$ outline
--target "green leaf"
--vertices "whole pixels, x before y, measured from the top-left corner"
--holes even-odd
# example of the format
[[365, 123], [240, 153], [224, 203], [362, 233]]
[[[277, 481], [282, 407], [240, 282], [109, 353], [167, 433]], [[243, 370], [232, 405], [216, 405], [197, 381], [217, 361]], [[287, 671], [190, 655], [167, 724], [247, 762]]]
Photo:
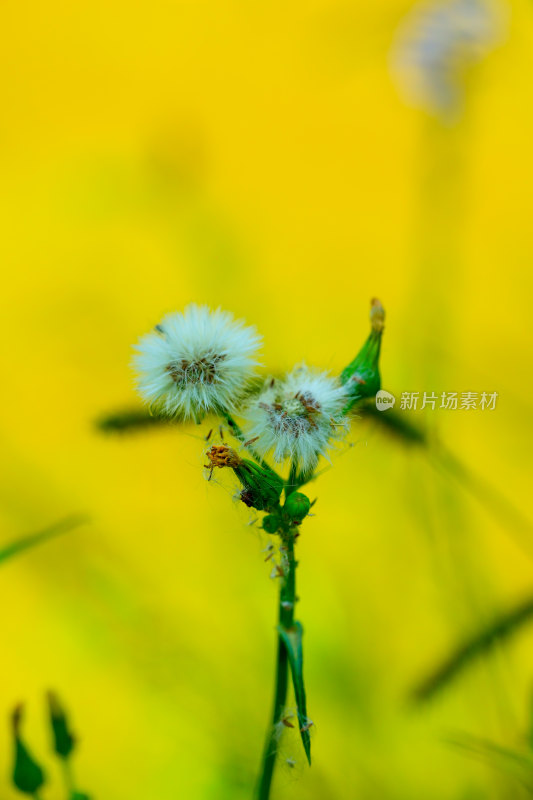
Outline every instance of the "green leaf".
[[497, 643], [501, 642], [517, 633], [524, 625], [530, 622], [533, 616], [533, 597], [529, 597], [514, 607], [498, 616], [465, 641], [458, 645], [448, 658], [443, 661], [433, 672], [418, 685], [413, 692], [413, 698], [418, 701], [429, 699], [449, 684], [467, 667], [476, 659], [485, 654]]
[[62, 758], [67, 759], [72, 752], [75, 746], [75, 738], [70, 729], [66, 714], [55, 692], [49, 691], [47, 696], [50, 716], [50, 721], [53, 737], [53, 743], [56, 754]]
[[45, 777], [44, 772], [22, 740], [20, 730], [22, 722], [23, 710], [23, 706], [19, 705], [14, 710], [12, 716], [13, 733], [15, 750], [13, 771], [12, 775], [13, 783], [18, 790], [24, 793], [31, 795], [37, 792], [45, 782]]
[[311, 743], [309, 729], [309, 720], [307, 716], [306, 697], [303, 675], [303, 653], [302, 642], [303, 628], [299, 622], [295, 622], [292, 628], [286, 629], [280, 626], [278, 628], [279, 634], [287, 650], [292, 677], [297, 708], [298, 720], [303, 746], [310, 766], [311, 763]]
[[17, 555], [23, 551], [45, 542], [54, 537], [67, 532], [87, 522], [87, 517], [79, 516], [74, 516], [65, 519], [40, 532], [22, 537], [0, 548], [0, 565], [12, 557]]
[[357, 414], [364, 419], [369, 419], [376, 423], [377, 426], [381, 428], [384, 434], [407, 446], [416, 445], [427, 447], [430, 445], [427, 432], [421, 425], [414, 421], [414, 414], [404, 411], [398, 411], [391, 409], [384, 412], [376, 408], [375, 400], [371, 399], [363, 402], [357, 406]]
[[16, 743], [15, 758], [15, 764], [13, 772], [13, 782], [17, 789], [26, 794], [32, 794], [38, 790], [44, 783], [44, 773], [42, 769], [32, 756], [22, 741], [17, 739]]
[[70, 800], [91, 800], [90, 796], [82, 792], [77, 791], [73, 791], [70, 796]]
[[106, 414], [96, 421], [97, 428], [106, 433], [111, 433], [132, 432], [171, 423], [169, 417], [150, 413], [149, 411], [142, 408], [136, 409], [137, 408], [120, 410]]

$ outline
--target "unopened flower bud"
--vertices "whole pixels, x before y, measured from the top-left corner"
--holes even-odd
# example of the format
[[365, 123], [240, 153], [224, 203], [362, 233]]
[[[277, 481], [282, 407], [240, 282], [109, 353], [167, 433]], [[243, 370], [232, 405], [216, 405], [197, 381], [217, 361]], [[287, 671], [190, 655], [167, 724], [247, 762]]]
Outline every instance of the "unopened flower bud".
[[248, 459], [241, 458], [237, 452], [230, 447], [224, 445], [213, 445], [207, 453], [209, 462], [205, 467], [209, 469], [228, 467], [232, 468], [243, 487], [240, 497], [245, 504], [260, 511], [270, 511], [276, 509], [279, 505], [279, 501], [283, 487], [283, 481], [273, 472]]
[[383, 307], [380, 301], [376, 298], [372, 298], [371, 302], [370, 319], [373, 330], [377, 332], [382, 332], [384, 328], [385, 312]]
[[381, 339], [384, 327], [385, 312], [379, 300], [374, 297], [371, 302], [370, 320], [371, 324], [371, 331], [365, 343], [355, 358], [342, 372], [340, 378], [349, 400], [344, 409], [344, 413], [348, 412], [356, 402], [362, 399], [375, 396], [381, 385], [379, 369], [379, 360], [381, 344]]
[[58, 756], [65, 759], [68, 758], [75, 746], [75, 739], [69, 728], [66, 715], [55, 693], [49, 692], [47, 696], [49, 706], [51, 727], [52, 727], [54, 749]]
[[[233, 468], [243, 487], [241, 498], [246, 504], [260, 511], [273, 511], [278, 507], [283, 485], [282, 480], [274, 473], [247, 459], [242, 459], [240, 465]], [[242, 496], [246, 494], [246, 499]]]
[[294, 492], [288, 496], [284, 505], [284, 510], [293, 521], [299, 523], [306, 517], [309, 512], [311, 505], [309, 498], [302, 493]]
[[34, 759], [26, 747], [20, 736], [20, 729], [22, 720], [23, 708], [21, 704], [13, 711], [12, 720], [15, 749], [13, 776], [13, 783], [18, 790], [29, 795], [34, 795], [41, 787], [44, 783], [45, 778], [44, 773], [39, 765]]
[[278, 531], [280, 523], [280, 517], [276, 514], [267, 514], [263, 519], [263, 528], [266, 532], [270, 534], [274, 534]]

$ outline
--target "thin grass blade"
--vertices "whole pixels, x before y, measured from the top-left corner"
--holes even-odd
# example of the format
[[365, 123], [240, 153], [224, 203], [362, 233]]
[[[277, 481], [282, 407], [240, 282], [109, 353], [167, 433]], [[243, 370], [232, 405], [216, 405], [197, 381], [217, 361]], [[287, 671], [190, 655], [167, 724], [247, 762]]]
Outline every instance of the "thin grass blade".
[[412, 693], [413, 698], [416, 702], [426, 700], [437, 694], [454, 680], [461, 672], [472, 664], [475, 660], [484, 655], [496, 644], [504, 641], [515, 635], [527, 624], [533, 620], [533, 597], [528, 597], [516, 606], [498, 616], [468, 639], [458, 645], [448, 658], [443, 661], [437, 668], [416, 687]]
[[32, 534], [24, 536], [0, 548], [0, 565], [15, 556], [26, 550], [43, 543], [57, 536], [65, 533], [87, 522], [88, 518], [84, 516], [72, 516], [58, 522], [42, 531]]
[[508, 774], [521, 783], [529, 792], [533, 794], [533, 758], [529, 753], [525, 753], [476, 737], [464, 735], [448, 739], [448, 743], [463, 750], [468, 754], [484, 761], [493, 767]]

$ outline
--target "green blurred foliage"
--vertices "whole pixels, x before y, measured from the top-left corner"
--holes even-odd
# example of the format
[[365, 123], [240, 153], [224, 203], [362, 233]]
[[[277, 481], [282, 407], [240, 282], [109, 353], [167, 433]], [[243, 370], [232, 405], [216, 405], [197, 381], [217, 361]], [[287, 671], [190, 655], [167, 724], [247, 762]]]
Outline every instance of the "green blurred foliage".
[[[163, 315], [192, 301], [224, 307], [258, 327], [264, 337], [264, 373], [282, 372], [301, 360], [340, 373], [367, 335], [368, 298], [379, 296], [388, 312], [381, 356], [383, 388], [399, 397], [403, 391], [499, 391], [496, 411], [365, 412], [358, 408], [349, 443], [305, 490], [316, 503], [298, 542], [300, 617], [305, 628], [306, 689], [316, 732], [312, 769], [277, 774], [276, 799], [457, 800], [529, 796], [513, 777], [443, 741], [451, 729], [513, 751], [530, 728], [532, 630], [525, 625], [458, 671], [446, 689], [418, 708], [405, 701], [409, 693], [472, 636], [527, 597], [533, 584], [530, 548], [531, 329], [526, 323], [532, 289], [530, 219], [533, 123], [530, 94], [533, 15], [531, 3], [512, 0], [508, 38], [468, 73], [463, 117], [449, 125], [403, 105], [391, 80], [388, 57], [398, 24], [413, 3], [402, 0], [366, 5], [337, 0], [260, 4], [203, 1], [28, 3], [2, 6], [1, 262], [5, 267], [0, 301], [2, 336], [0, 548], [10, 548], [15, 531], [40, 531], [48, 522], [87, 510], [92, 523], [5, 562], [0, 571], [3, 648], [0, 697], [6, 715], [20, 696], [36, 704], [48, 685], [58, 685], [71, 699], [84, 745], [79, 754], [79, 781], [97, 797], [117, 800], [248, 799], [255, 780], [271, 698], [275, 596], [263, 550], [267, 540], [242, 504], [230, 502], [237, 488], [228, 475], [202, 481], [207, 425], [175, 428], [145, 418], [137, 436], [103, 436], [93, 423], [115, 409], [135, 409], [129, 364], [132, 344]], [[33, 714], [24, 729], [36, 755], [47, 751], [46, 731]], [[10, 731], [0, 725], [0, 755], [10, 753]], [[19, 797], [4, 774], [0, 794], [7, 800]], [[107, 429], [129, 428], [119, 414]], [[303, 747], [286, 757], [305, 761]]]

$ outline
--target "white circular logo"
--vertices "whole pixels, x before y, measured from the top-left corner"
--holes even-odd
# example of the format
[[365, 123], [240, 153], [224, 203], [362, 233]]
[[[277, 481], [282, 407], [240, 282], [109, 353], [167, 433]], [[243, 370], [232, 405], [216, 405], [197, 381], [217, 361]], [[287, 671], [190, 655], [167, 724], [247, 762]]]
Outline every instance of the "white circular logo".
[[393, 408], [396, 401], [396, 399], [394, 395], [385, 390], [379, 390], [376, 395], [375, 401], [376, 403], [376, 408], [381, 411], [385, 411]]

